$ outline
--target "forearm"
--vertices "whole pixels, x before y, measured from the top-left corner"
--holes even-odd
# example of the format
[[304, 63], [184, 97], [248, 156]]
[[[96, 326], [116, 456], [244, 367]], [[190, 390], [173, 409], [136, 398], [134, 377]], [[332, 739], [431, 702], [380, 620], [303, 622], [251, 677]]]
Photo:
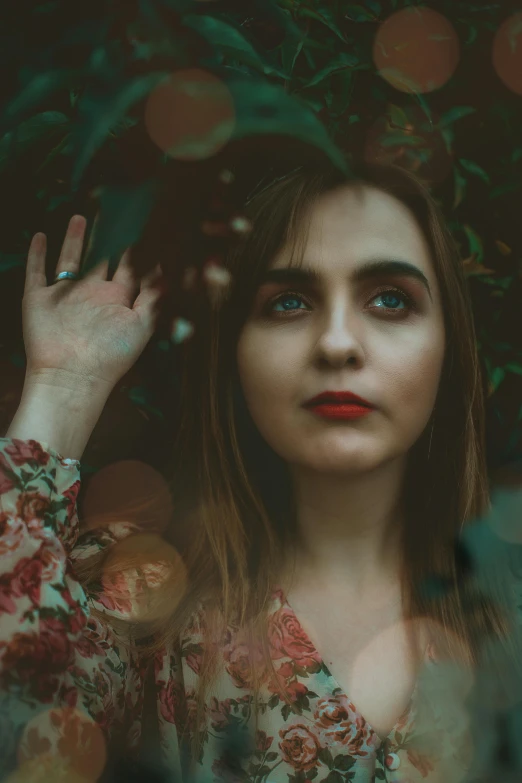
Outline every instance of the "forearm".
[[19, 407], [6, 434], [7, 438], [30, 439], [47, 443], [63, 457], [74, 459], [81, 459], [87, 443], [108, 399], [111, 390], [85, 380], [81, 384], [50, 378], [26, 379]]

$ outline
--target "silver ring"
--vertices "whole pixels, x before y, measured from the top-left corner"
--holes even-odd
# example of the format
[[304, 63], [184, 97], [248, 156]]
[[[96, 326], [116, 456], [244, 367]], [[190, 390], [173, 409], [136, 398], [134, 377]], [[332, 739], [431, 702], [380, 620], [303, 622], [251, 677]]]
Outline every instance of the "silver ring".
[[77, 280], [80, 279], [78, 274], [70, 271], [63, 271], [56, 276], [53, 282], [53, 284], [63, 279]]

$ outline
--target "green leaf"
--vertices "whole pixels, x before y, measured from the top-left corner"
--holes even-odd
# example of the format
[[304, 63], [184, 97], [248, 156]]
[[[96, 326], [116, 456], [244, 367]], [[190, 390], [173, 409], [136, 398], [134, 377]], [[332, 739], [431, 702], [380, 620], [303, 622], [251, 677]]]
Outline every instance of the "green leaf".
[[59, 206], [64, 203], [71, 201], [71, 196], [68, 192], [67, 194], [58, 195], [51, 198], [47, 206], [47, 212], [51, 212], [55, 210]]
[[504, 369], [516, 374], [521, 375], [522, 375], [522, 365], [513, 362], [506, 365], [505, 365]]
[[344, 754], [338, 754], [334, 760], [334, 764], [335, 768], [342, 772], [347, 772], [353, 767], [356, 762], [355, 758], [353, 756]]
[[320, 112], [324, 107], [324, 102], [319, 98], [315, 98], [311, 96], [303, 95], [299, 97], [303, 103], [305, 103], [316, 113]]
[[[370, 10], [362, 5], [355, 3], [351, 3], [342, 6], [344, 15], [349, 21], [358, 22], [363, 22], [374, 21], [376, 16], [380, 13], [380, 7], [378, 3], [373, 4], [374, 8], [379, 7], [376, 11], [374, 9]], [[368, 1], [367, 5], [371, 5]]]
[[[3, 111], [0, 127], [0, 133], [4, 133], [17, 125], [25, 114], [31, 111], [37, 106], [48, 102], [49, 97], [55, 92], [64, 88], [71, 88], [78, 80], [81, 73], [77, 70], [66, 68], [38, 74], [28, 82]], [[47, 114], [56, 114], [59, 112], [43, 112]]]
[[472, 173], [478, 176], [482, 179], [488, 184], [490, 184], [490, 177], [478, 164], [473, 161], [459, 157], [459, 161], [463, 168]]
[[287, 135], [312, 145], [324, 152], [331, 162], [341, 170], [347, 172], [347, 163], [345, 155], [334, 143], [321, 122], [302, 100], [292, 95], [287, 94], [281, 86], [251, 79], [239, 79], [235, 78], [226, 82], [234, 100], [236, 111], [236, 121], [233, 137], [239, 139], [251, 136], [267, 134]]
[[493, 370], [490, 376], [490, 382], [492, 390], [495, 391], [499, 388], [505, 377], [505, 372], [504, 368], [497, 367], [493, 369]]
[[298, 39], [288, 37], [284, 40], [280, 47], [283, 69], [287, 73], [292, 74], [294, 70], [297, 59], [303, 48], [305, 41], [305, 36], [304, 34]]
[[290, 705], [286, 704], [282, 707], [281, 712], [281, 714], [283, 718], [284, 721], [287, 721], [289, 716], [292, 711], [292, 709]]
[[337, 35], [345, 45], [347, 42], [345, 37], [338, 26], [333, 12], [328, 7], [320, 6], [314, 10], [304, 7], [299, 8], [298, 13], [299, 16], [305, 16], [314, 19], [327, 27]]
[[311, 80], [302, 85], [306, 88], [316, 85], [332, 73], [348, 68], [353, 68], [359, 64], [359, 60], [356, 56], [343, 52], [336, 58], [332, 58], [327, 65], [317, 73], [314, 76]]
[[124, 188], [116, 186], [107, 186], [102, 188], [100, 194], [100, 210], [84, 267], [81, 270], [85, 273], [95, 266], [102, 260], [108, 258], [112, 261], [110, 268], [114, 271], [124, 250], [137, 242], [140, 237], [153, 205], [158, 191], [158, 180], [149, 180], [137, 186]]
[[442, 115], [438, 123], [439, 130], [441, 129], [456, 122], [456, 121], [477, 111], [476, 107], [466, 106], [456, 106], [451, 109]]
[[522, 185], [521, 181], [517, 178], [516, 180], [505, 182], [497, 186], [490, 191], [489, 196], [490, 199], [496, 198], [502, 195], [521, 189]]
[[318, 755], [319, 760], [324, 764], [330, 769], [332, 769], [334, 764], [332, 755], [329, 749], [324, 747], [319, 750]]
[[341, 773], [333, 770], [323, 779], [325, 783], [346, 783]]
[[481, 263], [484, 257], [483, 244], [482, 240], [476, 232], [468, 225], [464, 223], [463, 228], [468, 238], [469, 247], [469, 251], [470, 255], [475, 255], [477, 263]]
[[67, 116], [60, 112], [48, 111], [36, 115], [21, 123], [16, 129], [5, 134], [0, 141], [0, 170], [4, 169], [8, 163], [12, 163], [15, 156], [23, 153], [33, 143], [44, 137], [52, 135], [58, 130], [62, 130], [67, 127], [69, 120]]
[[145, 97], [161, 82], [169, 78], [170, 74], [162, 72], [155, 72], [134, 78], [119, 86], [119, 91], [107, 91], [97, 94], [92, 92], [84, 93], [78, 103], [78, 108], [80, 119], [71, 136], [70, 152], [75, 156], [75, 163], [72, 178], [72, 187], [76, 190], [86, 167], [94, 154], [103, 143], [112, 127], [118, 124], [127, 110], [135, 103]]
[[280, 700], [280, 698], [277, 694], [273, 694], [268, 701], [268, 705], [271, 709], [275, 708], [278, 704]]
[[400, 107], [394, 104], [389, 104], [388, 110], [388, 116], [392, 124], [401, 128], [405, 128], [409, 121], [407, 116], [404, 110]]
[[188, 15], [183, 18], [183, 24], [196, 31], [217, 49], [229, 56], [240, 61], [265, 74], [275, 74], [285, 79], [289, 79], [292, 74], [283, 72], [263, 60], [248, 40], [235, 28], [219, 19], [210, 16]]

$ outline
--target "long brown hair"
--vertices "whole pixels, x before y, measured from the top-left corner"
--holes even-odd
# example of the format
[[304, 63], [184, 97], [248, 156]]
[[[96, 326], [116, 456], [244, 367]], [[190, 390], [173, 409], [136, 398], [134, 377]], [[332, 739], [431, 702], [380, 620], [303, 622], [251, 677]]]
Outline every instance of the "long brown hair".
[[[205, 609], [205, 634], [213, 642], [205, 645], [198, 684], [198, 712], [192, 728], [201, 726], [207, 697], [218, 670], [220, 646], [230, 628], [243, 628], [253, 649], [260, 641], [266, 669], [278, 683], [270, 656], [265, 619], [285, 553], [296, 532], [296, 519], [287, 466], [263, 440], [249, 416], [238, 379], [235, 356], [239, 334], [247, 316], [260, 277], [282, 246], [288, 242], [294, 263], [300, 263], [306, 243], [307, 215], [319, 196], [345, 184], [358, 190], [372, 185], [396, 197], [410, 209], [427, 238], [443, 302], [446, 336], [446, 352], [436, 404], [428, 426], [411, 450], [404, 490], [407, 515], [403, 541], [404, 563], [402, 577], [404, 616], [432, 618], [445, 632], [446, 653], [473, 666], [478, 664], [483, 638], [502, 638], [509, 647], [511, 626], [504, 602], [488, 600], [461, 568], [462, 552], [456, 547], [464, 528], [490, 509], [485, 449], [485, 391], [479, 363], [470, 298], [458, 250], [435, 199], [417, 178], [396, 166], [358, 163], [349, 177], [328, 163], [302, 166], [253, 194], [242, 210], [253, 228], [236, 242], [225, 261], [232, 281], [221, 301], [204, 308], [188, 345], [183, 369], [181, 426], [172, 463], [172, 494], [176, 516], [168, 538], [177, 545], [188, 572], [188, 588], [171, 616], [158, 627], [148, 627], [150, 653], [176, 641], [198, 607]], [[257, 728], [260, 669], [252, 662], [245, 680], [251, 688]], [[203, 734], [193, 730], [192, 758], [201, 758]], [[445, 587], [435, 596], [426, 588], [431, 577]]]

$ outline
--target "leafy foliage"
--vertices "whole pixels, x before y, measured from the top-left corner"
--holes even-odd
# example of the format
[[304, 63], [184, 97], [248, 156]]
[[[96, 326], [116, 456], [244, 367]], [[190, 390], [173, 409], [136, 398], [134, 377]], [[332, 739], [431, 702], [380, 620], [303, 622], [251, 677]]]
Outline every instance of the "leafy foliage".
[[[60, 0], [24, 0], [9, 12], [2, 29], [3, 90], [0, 123], [0, 174], [5, 206], [1, 223], [0, 268], [4, 292], [20, 286], [28, 241], [37, 229], [48, 233], [50, 257], [57, 254], [68, 218], [75, 212], [87, 213], [91, 228], [99, 214], [89, 252], [89, 266], [108, 256], [115, 262], [124, 247], [145, 237], [168, 178], [195, 181], [195, 197], [187, 199], [200, 220], [213, 195], [212, 185], [220, 169], [245, 170], [250, 178], [309, 156], [325, 156], [348, 171], [352, 156], [378, 154], [408, 167], [426, 181], [445, 210], [460, 247], [474, 303], [479, 344], [489, 382], [491, 467], [520, 458], [520, 413], [512, 398], [520, 398], [522, 350], [518, 312], [521, 285], [520, 240], [516, 211], [522, 185], [522, 116], [519, 97], [505, 86], [493, 68], [490, 52], [495, 34], [509, 14], [504, 4], [445, 0], [436, 7], [454, 27], [461, 48], [458, 68], [447, 84], [431, 92], [401, 92], [384, 79], [375, 65], [374, 49], [377, 31], [394, 12], [418, 5], [410, 0], [352, 2], [325, 0], [198, 0], [99, 0], [79, 6]], [[235, 111], [233, 133], [224, 148], [207, 160], [177, 160], [151, 142], [143, 123], [146, 98], [173, 73], [200, 68], [218, 77], [228, 88]], [[12, 367], [24, 366], [21, 333], [11, 334], [20, 317], [6, 308], [3, 334], [11, 333], [7, 356]], [[196, 266], [215, 250], [208, 239], [183, 246], [182, 227], [172, 229], [181, 246], [193, 249]], [[166, 354], [177, 351], [164, 333], [142, 361], [167, 362]], [[179, 282], [186, 260], [172, 263], [171, 278]], [[152, 258], [141, 258], [142, 267], [152, 264]]]

